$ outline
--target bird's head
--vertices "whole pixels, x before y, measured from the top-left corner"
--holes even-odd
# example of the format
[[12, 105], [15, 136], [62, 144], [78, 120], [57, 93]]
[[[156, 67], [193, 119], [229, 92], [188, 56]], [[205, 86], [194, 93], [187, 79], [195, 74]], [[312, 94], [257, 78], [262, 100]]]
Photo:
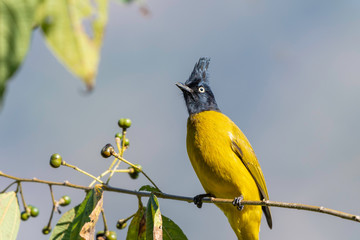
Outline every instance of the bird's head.
[[182, 90], [187, 108], [189, 113], [189, 115], [206, 111], [212, 110], [216, 111], [220, 111], [218, 107], [213, 93], [209, 85], [208, 76], [208, 72], [207, 70], [209, 65], [210, 59], [208, 58], [200, 58], [198, 62], [196, 63], [194, 68], [188, 80], [184, 84], [179, 82], [175, 84]]

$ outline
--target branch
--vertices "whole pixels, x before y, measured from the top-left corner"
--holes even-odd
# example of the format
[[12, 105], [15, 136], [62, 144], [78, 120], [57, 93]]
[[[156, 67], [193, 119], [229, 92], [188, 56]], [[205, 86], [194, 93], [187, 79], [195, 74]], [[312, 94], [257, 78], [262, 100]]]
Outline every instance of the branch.
[[[241, 205], [256, 205], [274, 207], [286, 208], [316, 212], [322, 213], [338, 217], [349, 220], [360, 222], [360, 216], [347, 213], [335, 210], [321, 206], [315, 206], [297, 203], [292, 203], [273, 201], [267, 200], [261, 201], [257, 201], [243, 200], [242, 202], [241, 200]], [[233, 199], [208, 198], [203, 198], [203, 202], [224, 203], [232, 203]]]
[[[274, 207], [288, 208], [302, 210], [317, 212], [326, 214], [334, 216], [353, 221], [360, 222], [360, 216], [347, 213], [323, 207], [324, 206], [315, 206], [296, 203], [291, 203], [272, 201], [268, 200], [260, 201], [256, 201], [245, 200], [241, 201], [241, 205], [256, 205]], [[15, 176], [8, 175], [0, 171], [0, 176], [15, 180], [21, 182], [30, 182], [61, 186], [85, 190], [89, 190], [92, 188], [89, 187], [73, 184], [67, 181], [61, 182], [46, 181], [35, 178], [30, 179], [14, 177]], [[122, 193], [126, 194], [135, 195], [141, 197], [150, 197], [151, 193], [142, 191], [135, 191], [126, 189], [118, 188], [107, 185], [102, 185], [102, 189], [105, 191]], [[189, 197], [169, 194], [161, 192], [153, 192], [159, 198], [181, 201], [189, 202], [189, 203], [193, 202], [193, 197]], [[209, 198], [204, 198], [202, 201], [205, 203], [232, 204], [233, 199], [224, 199], [211, 197]]]
[[73, 184], [67, 181], [61, 182], [57, 182], [42, 180], [35, 178], [30, 179], [22, 178], [17, 177], [6, 174], [0, 171], [0, 176], [2, 176], [11, 179], [21, 182], [30, 182], [46, 184], [51, 185], [64, 186], [72, 188], [87, 190], [93, 189], [92, 188], [84, 186]]

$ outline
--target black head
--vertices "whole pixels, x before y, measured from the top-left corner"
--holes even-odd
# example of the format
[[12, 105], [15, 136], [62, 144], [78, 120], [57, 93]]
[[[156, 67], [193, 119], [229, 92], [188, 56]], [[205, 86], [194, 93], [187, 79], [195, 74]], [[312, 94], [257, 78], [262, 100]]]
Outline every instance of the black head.
[[175, 84], [182, 90], [188, 111], [189, 115], [202, 112], [211, 110], [220, 111], [217, 105], [214, 95], [211, 90], [209, 84], [208, 78], [208, 74], [207, 70], [209, 65], [210, 59], [208, 58], [200, 58], [198, 62], [196, 63], [194, 68], [188, 80], [183, 84], [179, 82]]

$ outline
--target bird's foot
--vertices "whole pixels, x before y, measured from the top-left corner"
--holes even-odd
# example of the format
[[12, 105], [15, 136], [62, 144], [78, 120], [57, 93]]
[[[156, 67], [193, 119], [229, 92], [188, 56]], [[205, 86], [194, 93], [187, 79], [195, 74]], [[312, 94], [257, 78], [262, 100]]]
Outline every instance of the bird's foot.
[[215, 196], [209, 193], [207, 194], [202, 194], [196, 195], [193, 199], [195, 205], [199, 208], [201, 208], [203, 203], [203, 198], [208, 197], [215, 197]]
[[239, 211], [241, 211], [244, 207], [241, 203], [244, 198], [241, 194], [238, 198], [237, 196], [232, 203], [235, 207], [236, 206]]

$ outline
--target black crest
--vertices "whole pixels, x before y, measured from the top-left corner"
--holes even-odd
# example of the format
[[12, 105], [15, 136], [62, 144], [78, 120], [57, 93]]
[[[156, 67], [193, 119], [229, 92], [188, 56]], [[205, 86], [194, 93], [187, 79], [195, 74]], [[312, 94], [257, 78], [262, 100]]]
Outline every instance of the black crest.
[[189, 78], [185, 83], [187, 86], [195, 84], [201, 81], [205, 83], [208, 83], [208, 72], [207, 70], [210, 62], [210, 58], [204, 57], [202, 59], [201, 57], [197, 63], [196, 63], [192, 72]]

